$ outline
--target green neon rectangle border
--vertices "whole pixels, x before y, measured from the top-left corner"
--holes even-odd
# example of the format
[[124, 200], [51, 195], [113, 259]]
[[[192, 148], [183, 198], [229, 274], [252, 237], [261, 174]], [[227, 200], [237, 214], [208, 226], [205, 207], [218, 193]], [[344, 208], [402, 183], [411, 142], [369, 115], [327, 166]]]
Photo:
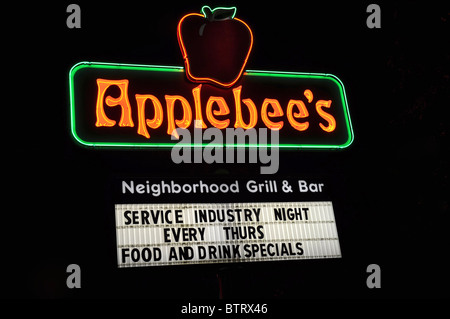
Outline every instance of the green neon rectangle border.
[[[177, 66], [144, 65], [138, 64], [107, 63], [101, 62], [87, 62], [83, 61], [76, 64], [69, 71], [70, 116], [71, 133], [74, 139], [82, 145], [92, 147], [98, 147], [115, 148], [119, 147], [130, 148], [171, 148], [178, 144], [178, 142], [170, 143], [127, 143], [105, 142], [87, 142], [81, 139], [76, 133], [75, 112], [74, 81], [75, 73], [82, 68], [117, 69], [147, 71], [174, 72], [184, 72], [184, 68]], [[253, 70], [246, 70], [243, 75], [255, 76], [293, 78], [326, 78], [333, 81], [339, 87], [342, 103], [344, 107], [344, 116], [346, 123], [348, 139], [345, 143], [340, 145], [318, 144], [279, 144], [278, 147], [288, 149], [342, 149], [351, 145], [354, 139], [354, 135], [344, 86], [341, 80], [333, 74], [274, 71]], [[260, 144], [221, 144], [220, 146], [227, 147], [260, 147]], [[183, 147], [192, 147], [219, 146], [210, 143], [192, 144], [183, 144]]]

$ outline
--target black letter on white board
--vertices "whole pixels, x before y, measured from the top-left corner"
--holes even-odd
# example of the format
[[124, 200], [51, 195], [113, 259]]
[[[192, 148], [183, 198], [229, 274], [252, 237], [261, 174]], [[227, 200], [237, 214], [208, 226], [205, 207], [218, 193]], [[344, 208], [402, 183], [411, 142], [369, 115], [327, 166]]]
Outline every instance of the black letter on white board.
[[81, 28], [81, 10], [79, 5], [75, 4], [70, 4], [69, 6], [68, 4], [66, 11], [67, 13], [71, 13], [67, 18], [66, 23], [67, 27], [71, 29], [76, 28]]

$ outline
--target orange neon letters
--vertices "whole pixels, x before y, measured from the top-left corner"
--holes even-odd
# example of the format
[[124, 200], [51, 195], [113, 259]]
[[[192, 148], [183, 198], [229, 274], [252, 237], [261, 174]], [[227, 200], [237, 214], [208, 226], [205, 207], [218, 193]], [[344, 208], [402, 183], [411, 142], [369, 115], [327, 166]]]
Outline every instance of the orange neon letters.
[[105, 126], [109, 127], [115, 125], [116, 121], [109, 119], [106, 115], [104, 111], [103, 102], [106, 91], [109, 87], [113, 85], [117, 86], [120, 90], [120, 95], [117, 99], [110, 96], [107, 96], [105, 101], [108, 106], [113, 107], [113, 106], [120, 105], [122, 109], [120, 123], [119, 121], [119, 126], [124, 127], [128, 126], [133, 128], [134, 124], [131, 117], [131, 108], [130, 103], [128, 99], [128, 85], [129, 81], [125, 79], [123, 80], [113, 80], [97, 79], [98, 93], [96, 105], [96, 112], [97, 120], [95, 125], [98, 127], [101, 126]]
[[316, 109], [318, 114], [324, 119], [328, 122], [328, 126], [324, 126], [322, 123], [319, 123], [320, 127], [326, 132], [331, 132], [335, 130], [336, 126], [336, 121], [334, 117], [328, 113], [324, 112], [322, 109], [322, 107], [330, 108], [331, 104], [331, 100], [324, 101], [326, 100], [318, 100], [316, 103]]
[[[172, 135], [178, 139], [179, 139], [179, 134], [175, 130], [175, 124], [180, 128], [187, 128], [191, 124], [192, 120], [192, 111], [190, 106], [187, 100], [183, 97], [179, 95], [165, 95], [167, 106], [167, 113], [168, 125], [167, 134]], [[180, 101], [183, 109], [183, 118], [180, 120], [174, 120], [174, 109], [176, 100]]]
[[[274, 99], [265, 99], [263, 102], [261, 110], [261, 117], [265, 125], [269, 128], [273, 130], [279, 130], [283, 127], [284, 123], [283, 121], [275, 122], [271, 122], [273, 121], [269, 120], [269, 116], [272, 117], [279, 117], [284, 115], [283, 111], [278, 100]], [[267, 108], [269, 104], [271, 105], [274, 111], [272, 112], [267, 113]]]
[[[138, 134], [145, 136], [146, 138], [150, 138], [146, 125], [153, 129], [155, 129], [161, 126], [163, 119], [163, 111], [162, 106], [159, 100], [155, 96], [151, 95], [144, 95], [136, 94], [135, 97], [137, 102], [138, 118]], [[151, 121], [150, 119], [145, 120], [145, 103], [148, 98], [152, 101], [154, 108], [154, 117]]]
[[[307, 118], [309, 115], [308, 111], [303, 101], [299, 100], [290, 100], [287, 107], [287, 117], [289, 122], [292, 126], [294, 128], [299, 131], [303, 131], [307, 129], [308, 129], [309, 125], [308, 121], [301, 123], [297, 122], [294, 118]], [[296, 106], [299, 111], [299, 113], [293, 113], [293, 107]]]
[[304, 96], [307, 97], [308, 102], [311, 103], [313, 99], [313, 94], [311, 90], [307, 89], [304, 92]]
[[[218, 120], [212, 115], [226, 115], [230, 113], [229, 108], [224, 98], [222, 97], [211, 96], [208, 100], [206, 108], [206, 113], [208, 121], [215, 127], [221, 129], [227, 128], [229, 125], [230, 121], [229, 119], [223, 120]], [[219, 106], [219, 110], [216, 110], [212, 111], [212, 107], [215, 102]]]

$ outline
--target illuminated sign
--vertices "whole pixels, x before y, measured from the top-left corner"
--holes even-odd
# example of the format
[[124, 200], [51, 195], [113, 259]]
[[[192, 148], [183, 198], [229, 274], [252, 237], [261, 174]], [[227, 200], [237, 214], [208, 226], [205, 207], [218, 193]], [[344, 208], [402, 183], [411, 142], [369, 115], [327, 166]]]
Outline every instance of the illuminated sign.
[[280, 131], [280, 147], [297, 148], [344, 148], [351, 144], [353, 136], [344, 87], [338, 78], [329, 74], [319, 74], [288, 72], [276, 72], [247, 70], [240, 80], [239, 85], [229, 89], [220, 88], [207, 84], [196, 84], [186, 81], [183, 67], [171, 67], [82, 62], [71, 68], [70, 77], [71, 130], [74, 138], [83, 145], [92, 146], [151, 147], [172, 147], [178, 142], [171, 139], [171, 134], [175, 128], [193, 129], [195, 120], [202, 124], [202, 128], [215, 127], [220, 129], [233, 128], [267, 128]]
[[226, 203], [130, 204], [115, 204], [118, 267], [134, 267], [213, 263], [245, 262], [329, 258], [340, 258], [341, 254], [332, 203], [326, 202], [284, 202]]
[[[353, 142], [353, 133], [344, 86], [336, 76], [330, 74], [244, 70], [253, 46], [253, 36], [250, 27], [242, 20], [235, 17], [236, 8], [217, 8], [213, 10], [205, 6], [201, 14], [193, 13], [185, 15], [178, 24], [177, 35], [185, 67], [105, 63], [97, 62], [81, 62], [74, 65], [69, 73], [71, 131], [75, 140], [85, 146], [104, 147], [174, 147], [180, 139], [177, 129], [189, 130], [214, 128], [224, 131], [228, 129], [267, 129], [279, 132], [279, 148], [327, 148], [336, 149], [348, 147]], [[210, 144], [201, 141], [193, 141], [190, 146], [205, 146]], [[259, 147], [258, 143], [248, 141], [240, 145]], [[238, 146], [235, 141], [227, 141], [223, 146]]]

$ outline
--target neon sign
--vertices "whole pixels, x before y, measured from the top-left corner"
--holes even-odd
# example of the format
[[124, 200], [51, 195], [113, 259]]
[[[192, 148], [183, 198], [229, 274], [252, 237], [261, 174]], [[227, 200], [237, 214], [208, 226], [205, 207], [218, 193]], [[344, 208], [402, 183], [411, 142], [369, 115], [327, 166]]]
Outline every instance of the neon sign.
[[201, 10], [202, 14], [194, 13], [187, 14], [179, 21], [177, 29], [177, 36], [182, 55], [185, 61], [186, 75], [191, 82], [206, 83], [210, 83], [225, 87], [230, 87], [235, 84], [242, 74], [249, 57], [253, 44], [253, 35], [249, 26], [242, 20], [235, 18], [237, 8], [233, 7], [228, 8], [220, 7], [213, 10], [208, 6], [204, 6]]
[[[85, 146], [106, 147], [172, 147], [178, 143], [177, 128], [192, 130], [196, 128], [205, 129], [212, 127], [222, 130], [229, 128], [255, 129], [262, 128], [279, 131], [279, 148], [304, 148], [308, 149], [327, 148], [337, 149], [349, 146], [354, 139], [344, 86], [336, 76], [330, 74], [244, 70], [252, 47], [253, 37], [249, 26], [242, 20], [235, 18], [236, 8], [217, 8], [213, 10], [205, 6], [200, 14], [187, 14], [179, 22], [177, 32], [181, 52], [185, 61], [185, 67], [82, 62], [75, 64], [69, 72], [71, 131], [75, 140]], [[224, 63], [213, 61], [200, 64], [195, 56], [198, 52], [192, 48], [204, 40], [211, 45], [211, 35], [218, 37], [221, 30], [233, 38], [242, 38], [231, 51], [242, 51]], [[224, 48], [219, 45], [212, 45], [214, 54], [209, 56], [217, 57]], [[199, 32], [206, 39], [198, 39]], [[193, 147], [206, 145], [192, 143]], [[228, 53], [219, 58], [224, 60]]]

